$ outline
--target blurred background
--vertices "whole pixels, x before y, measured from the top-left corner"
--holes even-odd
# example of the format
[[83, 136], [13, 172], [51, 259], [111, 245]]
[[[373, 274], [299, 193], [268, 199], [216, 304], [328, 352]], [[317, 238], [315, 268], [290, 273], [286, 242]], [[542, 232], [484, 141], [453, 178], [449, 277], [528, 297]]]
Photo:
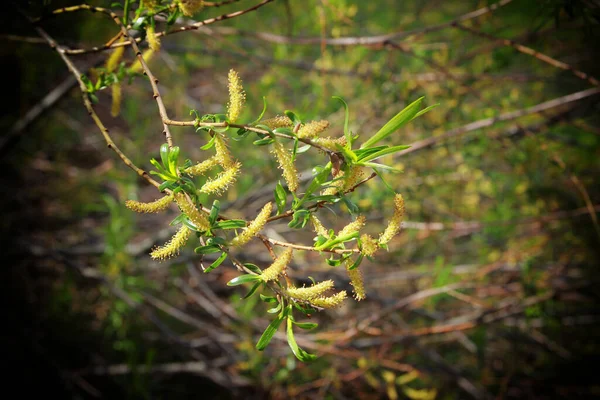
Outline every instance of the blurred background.
[[[162, 49], [150, 62], [171, 118], [189, 120], [191, 108], [202, 114], [223, 112], [227, 99], [227, 71], [238, 70], [248, 95], [242, 121], [253, 121], [262, 109], [262, 96], [267, 97], [267, 118], [292, 109], [305, 120], [329, 119], [331, 136], [342, 135], [344, 116], [333, 96], [343, 96], [350, 108], [350, 128], [367, 138], [410, 102], [425, 95], [424, 105], [440, 105], [387, 139], [389, 144], [414, 144], [408, 152], [382, 160], [405, 172], [384, 177], [407, 200], [404, 228], [377, 261], [362, 264], [368, 298], [311, 317], [320, 327], [298, 335], [299, 344], [320, 357], [308, 365], [295, 360], [281, 332], [263, 353], [253, 347], [270, 318], [258, 296], [242, 301], [245, 288], [224, 285], [238, 274], [229, 263], [204, 275], [191, 246], [177, 258], [157, 264], [147, 252], [173, 235], [168, 223], [178, 214], [136, 215], [123, 206], [126, 199], [154, 200], [159, 194], [127, 168], [109, 149], [82, 105], [81, 94], [63, 62], [9, 4], [5, 5], [0, 32], [4, 85], [0, 143], [3, 305], [2, 358], [10, 372], [6, 382], [26, 398], [40, 391], [66, 398], [91, 399], [277, 398], [386, 399], [590, 398], [600, 394], [595, 365], [600, 361], [598, 295], [600, 173], [600, 99], [598, 54], [600, 7], [598, 0], [406, 1], [310, 0], [299, 2], [276, 0], [253, 12], [194, 30], [162, 38]], [[96, 109], [122, 150], [138, 165], [148, 169], [163, 140], [161, 123], [148, 81], [140, 77], [123, 86], [122, 114], [112, 118], [110, 90], [101, 91]], [[278, 173], [275, 162], [264, 156], [264, 148], [231, 141], [232, 152], [244, 162], [245, 173], [221, 201], [228, 214], [251, 218], [272, 196]], [[116, 32], [109, 18], [84, 11], [45, 19], [41, 26], [60, 43], [72, 48], [85, 48], [106, 43]], [[392, 212], [392, 197], [380, 179], [373, 179], [350, 195], [369, 219], [373, 234], [382, 230]], [[344, 270], [330, 267], [317, 254], [298, 254], [289, 274], [295, 279], [334, 279], [338, 288], [351, 290]], [[192, 160], [201, 160], [205, 138], [191, 128], [172, 128], [174, 139]], [[196, 21], [251, 7], [259, 0], [244, 0], [213, 4], [194, 16]], [[267, 226], [267, 235], [310, 245], [312, 232], [291, 230], [284, 221]], [[106, 61], [107, 52], [72, 56], [78, 68], [90, 74]], [[20, 4], [29, 15], [76, 3], [56, 0]], [[261, 266], [271, 259], [260, 244], [244, 249], [243, 259]], [[340, 227], [348, 223], [334, 210], [322, 214], [327, 226]], [[324, 158], [316, 153], [297, 166], [305, 175]]]

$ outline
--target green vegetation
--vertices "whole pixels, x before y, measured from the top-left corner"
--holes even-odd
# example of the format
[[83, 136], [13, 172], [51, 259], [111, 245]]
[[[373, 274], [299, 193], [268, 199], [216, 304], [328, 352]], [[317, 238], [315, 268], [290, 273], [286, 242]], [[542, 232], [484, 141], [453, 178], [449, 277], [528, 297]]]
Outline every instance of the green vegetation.
[[[247, 0], [215, 3], [128, 0], [115, 3], [96, 1], [84, 6], [62, 1], [38, 2], [12, 12], [3, 27], [3, 55], [20, 85], [2, 120], [4, 189], [2, 236], [10, 239], [11, 296], [21, 302], [35, 288], [28, 310], [12, 308], [7, 319], [22, 352], [9, 361], [26, 366], [41, 354], [61, 373], [56, 387], [72, 397], [180, 398], [197, 392], [215, 397], [344, 398], [569, 398], [599, 394], [591, 372], [580, 372], [582, 365], [598, 360], [596, 295], [600, 240], [598, 175], [600, 72], [593, 56], [598, 50], [600, 8], [589, 1], [391, 1], [312, 0], [307, 2]], [[43, 114], [26, 117], [28, 111], [48, 93], [56, 93]], [[53, 379], [44, 362], [32, 376]], [[22, 332], [38, 332], [38, 343]], [[29, 329], [28, 318], [43, 322]], [[140, 40], [130, 45], [124, 32]], [[60, 52], [48, 50], [56, 40]], [[343, 299], [353, 291], [356, 301]]]

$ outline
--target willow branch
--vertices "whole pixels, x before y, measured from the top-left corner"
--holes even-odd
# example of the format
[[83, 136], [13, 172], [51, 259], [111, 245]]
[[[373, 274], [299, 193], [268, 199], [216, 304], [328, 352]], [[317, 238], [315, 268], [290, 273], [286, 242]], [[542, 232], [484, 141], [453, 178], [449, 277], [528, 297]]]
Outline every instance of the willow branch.
[[594, 77], [582, 71], [576, 69], [568, 64], [555, 59], [533, 49], [529, 47], [520, 44], [512, 40], [503, 38], [496, 37], [490, 34], [468, 27], [457, 22], [456, 22], [451, 25], [457, 28], [487, 39], [498, 41], [506, 46], [511, 47], [520, 52], [531, 56], [554, 67], [569, 71], [576, 77], [586, 81], [595, 86], [600, 86], [600, 81]]
[[[87, 93], [87, 89], [85, 84], [81, 78], [82, 74], [66, 54], [65, 55], [64, 49], [59, 46], [54, 39], [38, 26], [33, 27], [43, 39], [47, 42], [49, 46], [57, 52], [73, 75], [76, 79], [82, 94], [82, 100], [87, 111], [101, 132], [107, 144], [107, 147], [113, 150], [129, 168], [133, 170], [141, 177], [154, 186], [158, 188], [160, 184], [149, 176], [146, 171], [136, 166], [119, 148], [114, 142], [107, 129], [95, 111]], [[29, 17], [25, 16], [30, 22]]]
[[[199, 29], [201, 27], [225, 20], [237, 17], [256, 10], [275, 0], [263, 0], [263, 1], [249, 8], [211, 18], [201, 21], [169, 31], [157, 32], [156, 37], [161, 37], [177, 33]], [[64, 49], [65, 53], [71, 55], [79, 55], [94, 52], [98, 52], [116, 48], [118, 47], [131, 45], [133, 42], [138, 43], [143, 40], [140, 38], [131, 39], [108, 45], [108, 44], [85, 49]], [[112, 11], [87, 5], [83, 5], [79, 8], [95, 11], [98, 11], [106, 13], [106, 11], [112, 13]]]

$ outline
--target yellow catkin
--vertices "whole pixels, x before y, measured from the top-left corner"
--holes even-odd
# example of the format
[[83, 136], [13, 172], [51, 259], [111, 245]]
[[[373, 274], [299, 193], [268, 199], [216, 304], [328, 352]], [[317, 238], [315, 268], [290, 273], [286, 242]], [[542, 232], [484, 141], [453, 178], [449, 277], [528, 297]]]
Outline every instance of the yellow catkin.
[[329, 297], [319, 297], [311, 300], [310, 303], [315, 306], [323, 308], [332, 308], [340, 305], [347, 297], [346, 291], [341, 291]]
[[329, 137], [324, 137], [322, 138], [316, 138], [312, 139], [313, 142], [329, 150], [335, 151], [339, 151], [338, 146], [338, 145], [343, 146], [346, 144], [346, 138], [344, 137], [335, 138]]
[[319, 235], [326, 237], [328, 237], [328, 233], [327, 229], [323, 226], [320, 220], [313, 214], [311, 214], [310, 218], [312, 223], [314, 227], [315, 232]]
[[283, 272], [292, 259], [292, 249], [287, 247], [280, 256], [276, 258], [274, 262], [266, 269], [262, 271], [261, 275], [261, 279], [265, 282], [272, 281], [276, 280]]
[[224, 192], [233, 183], [234, 183], [240, 171], [241, 163], [238, 162], [233, 164], [227, 169], [222, 172], [216, 177], [214, 179], [210, 179], [201, 187], [200, 192], [208, 194], [219, 194]]
[[354, 186], [361, 180], [364, 175], [362, 168], [359, 166], [352, 166], [347, 174], [343, 171], [339, 171], [335, 178], [340, 178], [333, 182], [330, 187], [325, 190], [324, 193], [326, 195], [333, 195], [339, 193], [344, 193], [350, 189]]
[[197, 209], [195, 205], [193, 205], [186, 195], [179, 191], [174, 197], [177, 204], [180, 208], [184, 214], [186, 214], [192, 223], [199, 229], [203, 231], [210, 229], [210, 224], [205, 214]]
[[215, 145], [216, 157], [219, 163], [222, 167], [226, 169], [231, 167], [234, 163], [232, 156], [227, 146], [227, 143], [224, 136], [218, 133], [215, 133]]
[[364, 216], [360, 215], [361, 216], [358, 216], [356, 220], [346, 225], [343, 229], [339, 231], [337, 235], [338, 237], [342, 237], [347, 236], [359, 231], [364, 225], [366, 220]]
[[313, 138], [317, 136], [317, 135], [325, 130], [329, 127], [329, 122], [326, 120], [321, 120], [319, 121], [312, 121], [304, 125], [298, 130], [297, 134], [299, 138]]
[[326, 280], [313, 285], [309, 287], [296, 288], [292, 286], [287, 289], [287, 294], [292, 297], [300, 300], [309, 301], [312, 299], [320, 296], [328, 290], [332, 289], [334, 286], [334, 282], [331, 280]]
[[344, 176], [342, 188], [341, 189], [343, 193], [350, 189], [354, 186], [363, 178], [364, 174], [362, 167], [354, 165], [354, 166], [350, 167], [350, 171]]
[[116, 82], [111, 85], [112, 100], [111, 109], [111, 114], [113, 117], [117, 117], [119, 115], [121, 106], [122, 98], [122, 89], [121, 84], [120, 82]]
[[171, 240], [164, 245], [160, 247], [156, 247], [149, 255], [154, 259], [163, 260], [169, 258], [178, 254], [180, 249], [184, 246], [189, 238], [192, 231], [185, 226], [182, 225], [178, 232], [173, 236]]
[[156, 35], [154, 26], [150, 25], [146, 28], [146, 38], [150, 49], [151, 49], [155, 52], [159, 52], [161, 44], [160, 40]]
[[148, 10], [152, 11], [156, 8], [158, 1], [156, 0], [143, 0], [143, 6], [147, 8]]
[[[136, 59], [132, 64], [130, 67], [130, 72], [134, 73], [138, 73], [143, 71], [143, 69], [141, 63], [137, 57], [136, 58]], [[147, 64], [153, 57], [155, 52], [150, 48], [148, 49], [142, 53], [142, 57]]]
[[388, 243], [400, 230], [401, 226], [401, 222], [404, 215], [405, 209], [404, 199], [401, 194], [396, 194], [394, 200], [394, 213], [388, 225], [385, 230], [380, 236], [379, 243], [384, 244]]
[[173, 195], [168, 195], [152, 202], [146, 203], [140, 202], [133, 200], [127, 200], [125, 203], [126, 207], [136, 212], [141, 213], [155, 213], [166, 210], [173, 200]]
[[202, 175], [213, 167], [218, 164], [218, 160], [216, 156], [213, 156], [208, 159], [186, 169], [183, 171], [186, 173], [193, 176], [198, 176]]
[[263, 228], [267, 221], [272, 211], [273, 206], [272, 203], [267, 203], [260, 212], [254, 220], [244, 229], [242, 233], [237, 236], [232, 240], [231, 245], [236, 246], [242, 246], [252, 239]]
[[292, 120], [288, 117], [286, 116], [275, 116], [277, 117], [267, 119], [260, 122], [260, 124], [265, 125], [271, 129], [273, 130], [274, 129], [282, 127], [291, 127], [293, 124]]
[[332, 182], [328, 188], [323, 191], [324, 196], [325, 195], [334, 195], [338, 193], [343, 186], [344, 184], [344, 175], [345, 175], [344, 171], [340, 170], [334, 177], [336, 180]]
[[357, 301], [364, 300], [366, 296], [362, 274], [358, 267], [351, 270], [349, 268], [353, 265], [353, 261], [347, 258], [346, 263], [347, 274], [350, 279], [352, 287], [353, 285], [354, 296]]
[[[125, 46], [121, 46], [114, 49], [109, 57], [106, 62], [106, 68], [107, 72], [111, 73], [111, 72], [115, 71], [121, 60], [123, 56], [125, 50]], [[119, 39], [119, 43], [123, 42], [123, 38]]]
[[177, 0], [177, 4], [184, 15], [188, 16], [192, 16], [203, 8], [204, 4], [204, 0]]
[[367, 234], [363, 234], [360, 239], [361, 239], [362, 248], [361, 249], [361, 253], [366, 256], [370, 257], [373, 256], [378, 249], [378, 244], [376, 240], [374, 238]]
[[229, 99], [228, 108], [228, 112], [227, 116], [230, 122], [236, 122], [240, 115], [245, 101], [245, 92], [244, 92], [241, 80], [237, 72], [232, 69], [229, 71], [228, 78]]
[[290, 191], [295, 192], [297, 189], [299, 180], [297, 171], [292, 159], [292, 154], [286, 149], [282, 143], [275, 141], [273, 145], [272, 151], [275, 155], [280, 167], [283, 172], [283, 176], [287, 184]]

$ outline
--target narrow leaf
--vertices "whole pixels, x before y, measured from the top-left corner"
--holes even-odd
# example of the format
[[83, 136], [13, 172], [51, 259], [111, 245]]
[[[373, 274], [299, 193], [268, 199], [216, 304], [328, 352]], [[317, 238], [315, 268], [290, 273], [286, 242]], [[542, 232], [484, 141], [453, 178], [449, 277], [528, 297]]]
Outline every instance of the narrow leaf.
[[269, 343], [283, 321], [285, 317], [283, 315], [279, 315], [275, 320], [273, 320], [265, 330], [256, 345], [256, 349], [260, 351], [264, 350]]
[[255, 282], [260, 280], [261, 279], [258, 275], [246, 274], [234, 278], [227, 283], [228, 286], [236, 286], [244, 284], [250, 282]]
[[209, 267], [204, 270], [204, 273], [208, 273], [218, 267], [227, 257], [227, 253], [225, 252], [223, 252], [219, 258], [212, 263]]
[[360, 146], [364, 148], [370, 147], [388, 136], [413, 119], [416, 114], [418, 113], [420, 105], [424, 97], [420, 97], [401, 111], [383, 126], [377, 133]]

